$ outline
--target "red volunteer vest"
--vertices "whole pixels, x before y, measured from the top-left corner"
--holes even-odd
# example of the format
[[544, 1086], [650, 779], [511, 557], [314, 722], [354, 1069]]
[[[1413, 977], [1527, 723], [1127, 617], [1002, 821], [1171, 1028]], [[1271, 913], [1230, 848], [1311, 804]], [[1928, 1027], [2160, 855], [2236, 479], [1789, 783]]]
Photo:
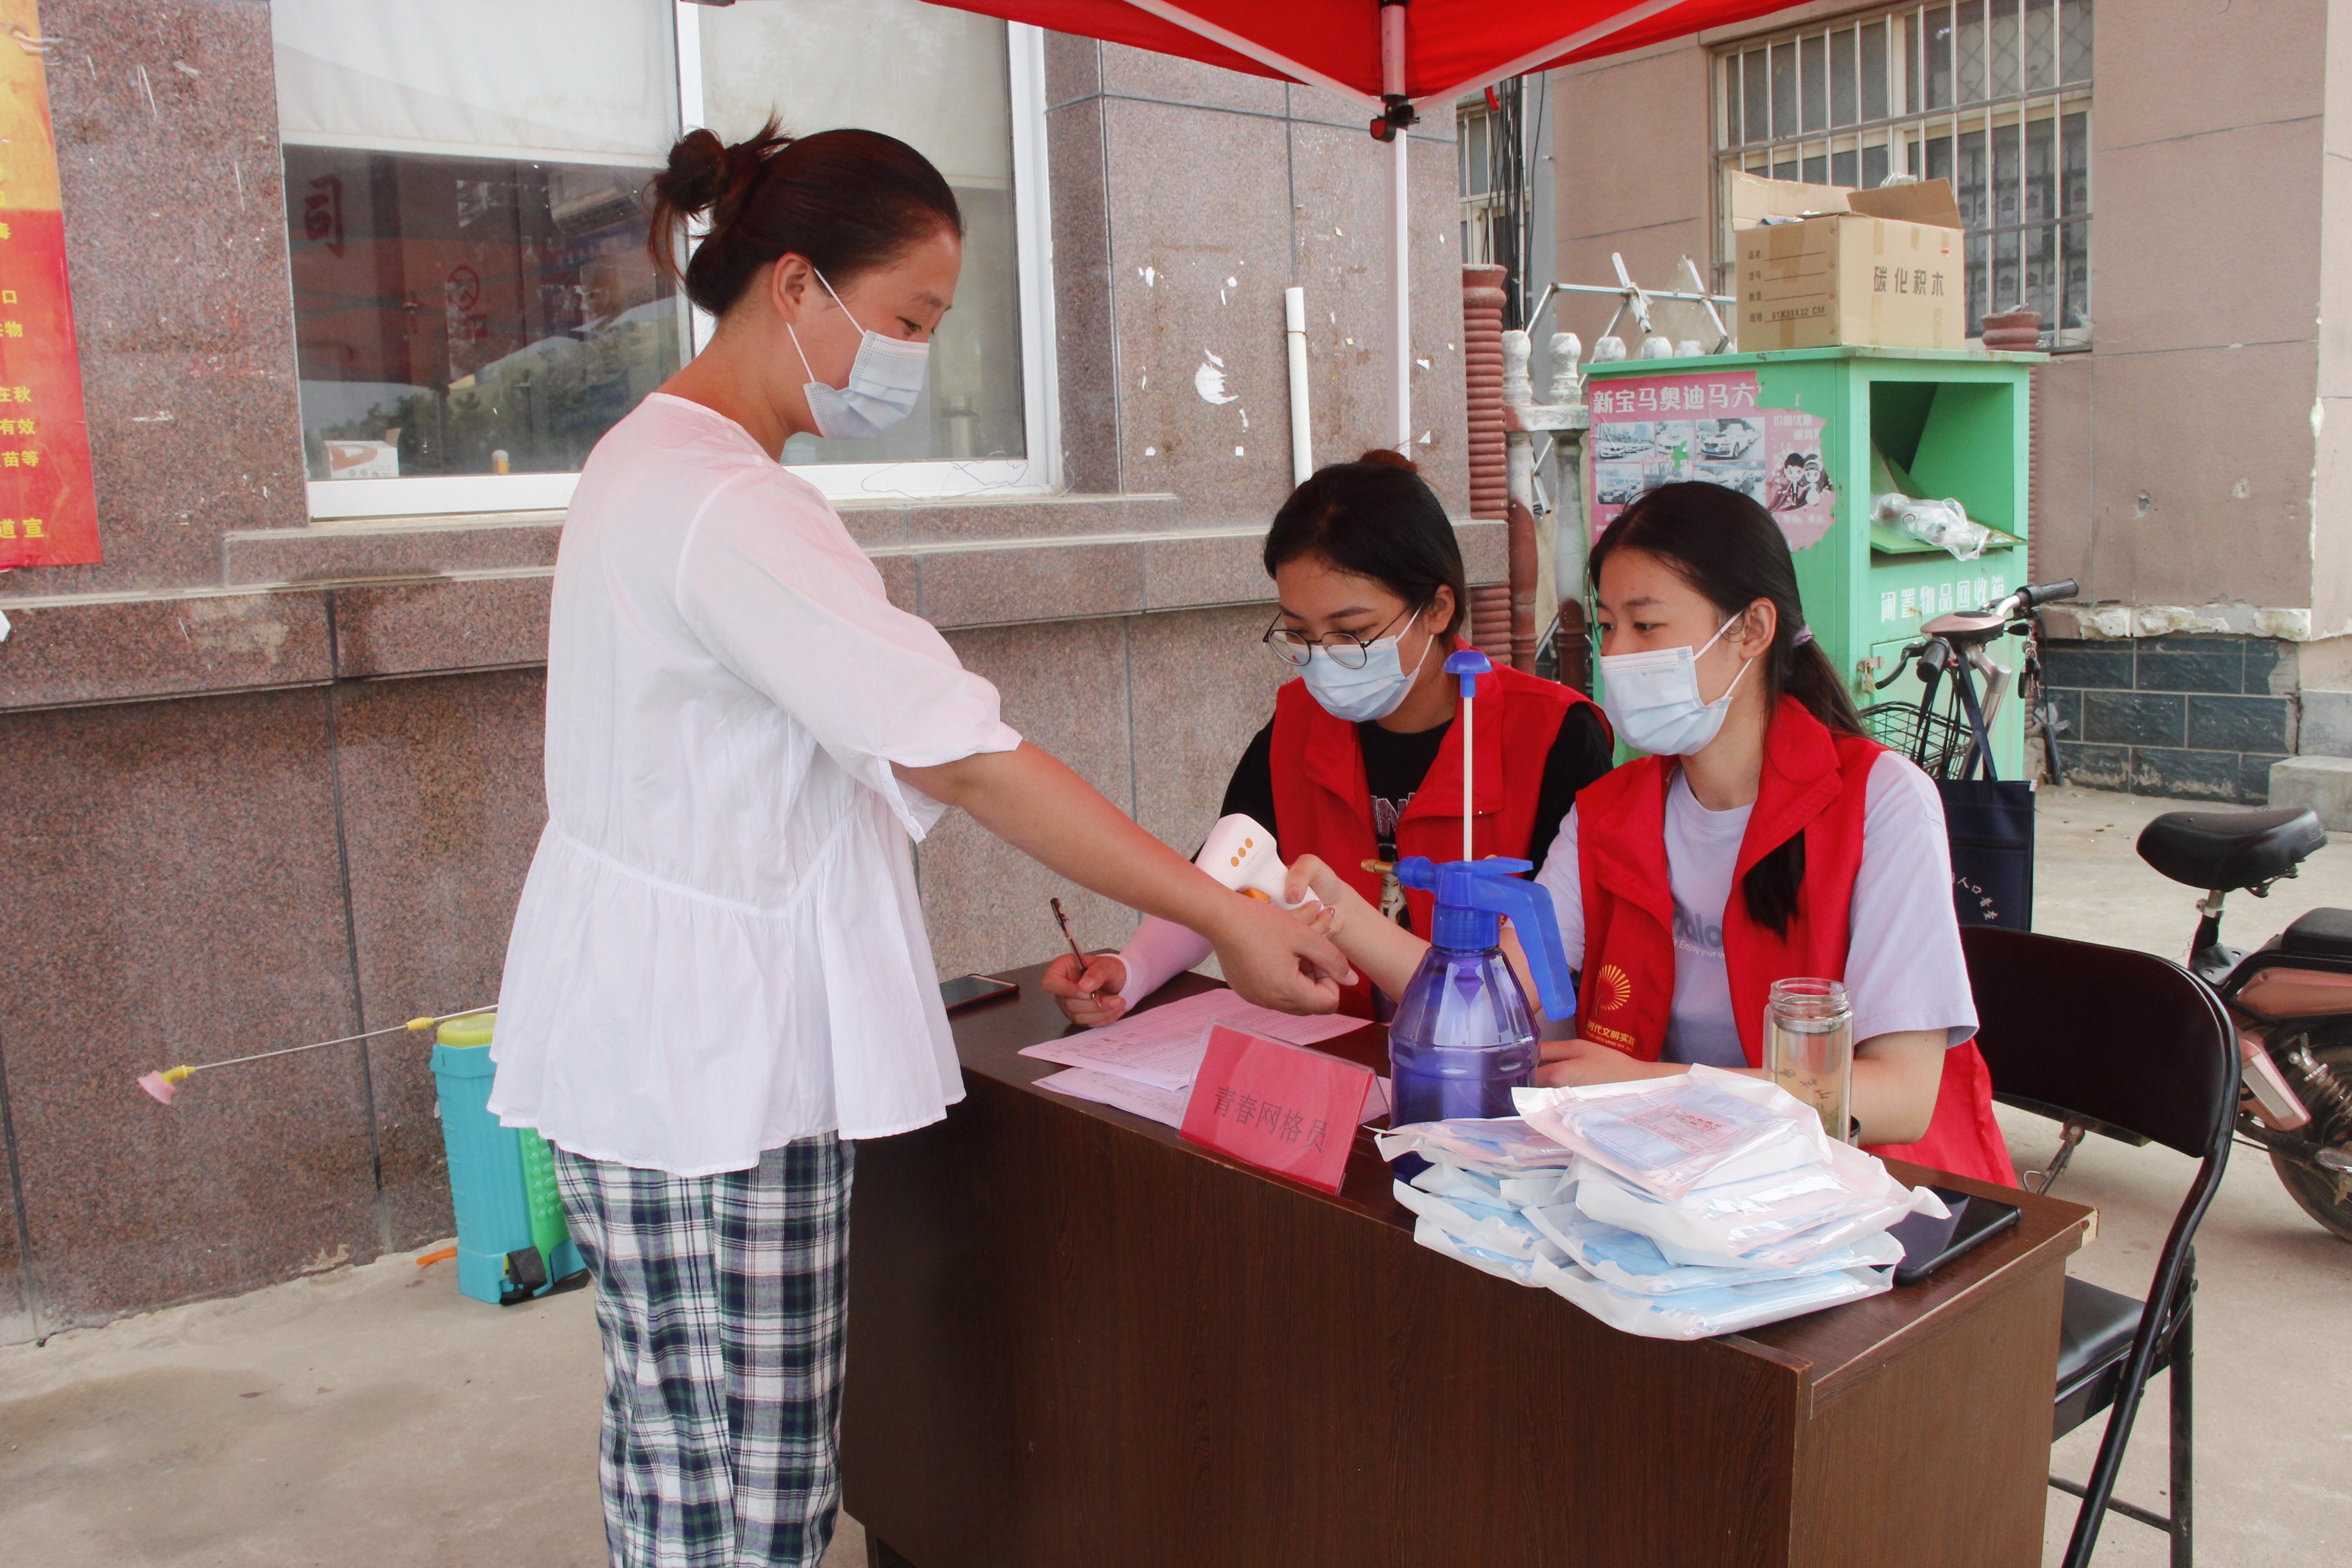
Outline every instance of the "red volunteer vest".
[[[1277, 845], [1286, 862], [1313, 853], [1377, 907], [1381, 899], [1381, 878], [1361, 865], [1380, 853], [1362, 755], [1354, 723], [1331, 716], [1298, 679], [1279, 688], [1271, 739], [1271, 764]], [[1473, 841], [1476, 857], [1526, 858], [1532, 841], [1538, 797], [1545, 764], [1568, 712], [1591, 700], [1565, 686], [1500, 666], [1478, 679], [1475, 696]], [[1462, 726], [1456, 722], [1397, 825], [1397, 853], [1444, 861], [1461, 858]], [[1360, 980], [1343, 993], [1339, 1011], [1360, 1017], [1372, 1017], [1370, 984]], [[1429, 931], [1434, 900], [1427, 892], [1405, 889], [1414, 931]]]
[[[1853, 886], [1862, 860], [1868, 775], [1883, 748], [1864, 738], [1836, 736], [1792, 698], [1783, 697], [1767, 731], [1761, 785], [1743, 839], [1723, 921], [1724, 946], [1735, 1020], [1749, 1066], [1762, 1065], [1762, 1022], [1773, 981], [1796, 975], [1842, 980], [1848, 950]], [[1578, 800], [1579, 857], [1586, 935], [1579, 1034], [1646, 1061], [1659, 1059], [1669, 1018], [1674, 978], [1673, 910], [1664, 837], [1664, 814], [1673, 760], [1648, 756], [1619, 768], [1584, 791]], [[1868, 1152], [2011, 1186], [2016, 1179], [1991, 1110], [1990, 1076], [1973, 1042], [1947, 1050], [1936, 1109], [1927, 1135], [1915, 1145], [1874, 1147]], [[1795, 914], [1784, 937], [1750, 919], [1739, 882], [1757, 861], [1801, 831], [1804, 835], [1805, 869]]]

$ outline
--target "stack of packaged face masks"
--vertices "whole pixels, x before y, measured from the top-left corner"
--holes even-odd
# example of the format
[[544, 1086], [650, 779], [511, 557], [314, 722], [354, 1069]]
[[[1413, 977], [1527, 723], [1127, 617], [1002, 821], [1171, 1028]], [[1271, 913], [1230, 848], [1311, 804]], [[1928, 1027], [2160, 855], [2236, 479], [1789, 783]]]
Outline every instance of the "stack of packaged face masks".
[[1911, 1212], [1944, 1213], [1931, 1191], [1904, 1186], [1875, 1158], [1825, 1136], [1817, 1114], [1775, 1084], [1703, 1066], [1685, 1075], [1584, 1088], [1515, 1090], [1520, 1118], [1417, 1123], [1379, 1136], [1384, 1157], [1416, 1154], [1427, 1166], [1395, 1186], [1397, 1199], [1417, 1215], [1416, 1239], [1486, 1272], [1560, 1294], [1616, 1328], [1651, 1337], [1690, 1340], [1749, 1328], [1885, 1291], [1903, 1250], [1886, 1228]]

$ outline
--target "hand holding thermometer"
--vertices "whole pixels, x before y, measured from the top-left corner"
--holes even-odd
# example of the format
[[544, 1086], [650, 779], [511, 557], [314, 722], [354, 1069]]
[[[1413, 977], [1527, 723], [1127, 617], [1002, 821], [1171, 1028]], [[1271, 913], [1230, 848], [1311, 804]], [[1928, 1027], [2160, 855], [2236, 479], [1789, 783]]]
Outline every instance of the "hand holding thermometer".
[[1228, 889], [1287, 910], [1297, 910], [1315, 901], [1311, 897], [1294, 903], [1284, 900], [1288, 869], [1276, 855], [1273, 834], [1247, 815], [1236, 814], [1223, 817], [1213, 826], [1194, 863]]

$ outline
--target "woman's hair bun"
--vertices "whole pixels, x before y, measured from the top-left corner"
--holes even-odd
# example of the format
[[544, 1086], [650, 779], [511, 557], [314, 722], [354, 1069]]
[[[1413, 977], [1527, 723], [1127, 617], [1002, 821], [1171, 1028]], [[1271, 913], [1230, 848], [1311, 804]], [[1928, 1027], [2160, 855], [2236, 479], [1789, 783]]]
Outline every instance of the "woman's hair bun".
[[771, 119], [758, 132], [740, 142], [727, 145], [717, 133], [704, 128], [693, 129], [671, 146], [666, 169], [650, 182], [656, 207], [676, 220], [707, 215], [715, 225], [729, 216], [749, 192], [765, 163], [794, 141]]
[[835, 288], [845, 288], [859, 271], [889, 262], [940, 228], [961, 237], [962, 218], [951, 188], [927, 158], [903, 142], [873, 131], [843, 128], [797, 138], [782, 131], [772, 116], [757, 132], [730, 146], [709, 129], [695, 129], [672, 144], [666, 167], [648, 183], [648, 253], [657, 269], [683, 283], [689, 300], [714, 315], [724, 315], [760, 270], [788, 252], [802, 256]]
[[718, 135], [707, 129], [696, 129], [678, 140], [669, 152], [666, 169], [651, 181], [656, 196], [666, 205], [682, 215], [697, 215], [708, 212], [726, 191], [730, 163], [729, 149]]
[[1363, 452], [1357, 460], [1359, 463], [1391, 467], [1418, 475], [1418, 465], [1400, 451], [1387, 447], [1378, 447]]

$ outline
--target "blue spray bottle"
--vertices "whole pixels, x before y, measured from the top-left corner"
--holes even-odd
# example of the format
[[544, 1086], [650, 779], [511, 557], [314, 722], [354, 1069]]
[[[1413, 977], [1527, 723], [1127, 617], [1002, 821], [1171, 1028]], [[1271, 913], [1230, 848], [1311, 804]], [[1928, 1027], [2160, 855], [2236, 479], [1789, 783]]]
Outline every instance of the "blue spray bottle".
[[1428, 952], [1399, 998], [1390, 1034], [1393, 1097], [1391, 1125], [1461, 1117], [1486, 1118], [1513, 1114], [1510, 1089], [1530, 1085], [1538, 1058], [1538, 1030], [1525, 992], [1500, 949], [1500, 918], [1512, 919], [1547, 1015], [1556, 1021], [1573, 1016], [1574, 997], [1549, 890], [1517, 875], [1531, 868], [1528, 861], [1501, 858], [1471, 860], [1473, 700], [1476, 675], [1491, 668], [1485, 656], [1465, 649], [1450, 657], [1444, 668], [1463, 680], [1465, 859], [1439, 864], [1417, 856], [1400, 861], [1395, 873], [1404, 886], [1434, 892], [1436, 902]]

